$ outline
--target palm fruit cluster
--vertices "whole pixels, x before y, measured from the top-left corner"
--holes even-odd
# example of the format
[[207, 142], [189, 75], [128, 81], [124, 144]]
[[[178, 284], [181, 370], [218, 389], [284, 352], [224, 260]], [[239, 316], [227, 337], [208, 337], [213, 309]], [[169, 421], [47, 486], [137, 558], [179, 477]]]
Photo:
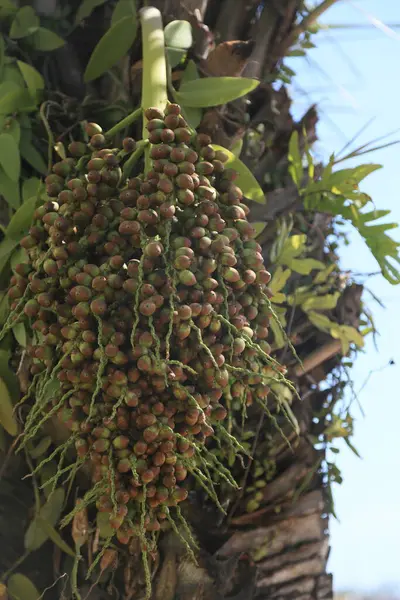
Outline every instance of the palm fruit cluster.
[[[106, 513], [119, 541], [126, 544], [140, 529], [153, 533], [188, 494], [187, 476], [192, 474], [210, 496], [215, 496], [211, 473], [213, 469], [227, 480], [230, 474], [206, 448], [216, 436], [220, 443], [238, 445], [223, 424], [233, 398], [245, 406], [255, 401], [265, 405], [269, 378], [284, 371], [270, 358], [267, 339], [270, 310], [267, 285], [271, 276], [264, 266], [260, 246], [256, 243], [241, 189], [235, 184], [236, 172], [224, 166], [228, 156], [212, 147], [210, 137], [190, 131], [176, 104], [168, 104], [165, 113], [153, 108], [145, 112], [149, 134], [148, 147], [151, 168], [146, 174], [124, 179], [121, 168], [136, 146], [133, 139], [125, 138], [121, 148], [114, 148], [97, 124], [87, 124], [88, 143], [74, 142], [69, 146], [70, 157], [56, 163], [46, 181], [48, 200], [36, 210], [28, 236], [21, 241], [30, 261], [16, 266], [9, 291], [12, 313], [10, 325], [22, 318], [29, 320], [34, 337], [30, 347], [33, 406], [25, 422], [25, 442], [32, 438], [47, 419], [56, 416], [71, 430], [70, 443], [76, 444], [77, 464], [90, 464], [93, 484], [82, 504], [95, 503], [98, 511]], [[60, 477], [69, 467], [59, 470]]]

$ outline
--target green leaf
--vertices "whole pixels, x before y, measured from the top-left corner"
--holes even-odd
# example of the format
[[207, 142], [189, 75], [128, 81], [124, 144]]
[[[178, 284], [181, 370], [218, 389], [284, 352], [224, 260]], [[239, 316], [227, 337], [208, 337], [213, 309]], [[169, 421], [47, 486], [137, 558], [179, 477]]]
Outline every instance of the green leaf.
[[18, 242], [26, 233], [31, 224], [34, 211], [38, 203], [37, 197], [33, 196], [19, 207], [11, 219], [6, 231], [7, 238], [10, 238]]
[[321, 271], [314, 277], [313, 282], [313, 283], [318, 284], [322, 284], [326, 282], [329, 276], [336, 268], [337, 270], [337, 265], [338, 264], [334, 263], [333, 264]]
[[0, 114], [9, 114], [17, 112], [21, 110], [34, 110], [36, 107], [28, 90], [20, 88], [15, 84], [13, 91], [9, 88], [7, 92], [3, 94], [3, 86], [11, 84], [13, 82], [6, 82], [0, 86]]
[[187, 52], [188, 51], [177, 48], [169, 47], [167, 45], [166, 49], [166, 53], [168, 61], [169, 67], [173, 68], [180, 64], [185, 58], [187, 54]]
[[30, 456], [34, 459], [36, 460], [44, 454], [48, 450], [52, 443], [52, 440], [50, 436], [45, 436], [36, 446], [36, 447], [29, 451]]
[[281, 291], [285, 286], [291, 274], [291, 270], [289, 269], [284, 270], [282, 266], [278, 266], [268, 286], [271, 291], [274, 295]]
[[324, 314], [313, 311], [309, 311], [307, 314], [310, 321], [315, 326], [323, 331], [328, 332], [332, 326], [337, 324], [333, 322]]
[[29, 262], [29, 257], [27, 252], [24, 248], [20, 247], [12, 253], [10, 263], [11, 268], [15, 271], [16, 264], [27, 263]]
[[208, 77], [182, 84], [179, 90], [176, 94], [179, 103], [185, 106], [198, 107], [198, 108], [222, 105], [244, 96], [254, 90], [260, 84], [257, 80], [248, 78], [236, 77]]
[[40, 509], [38, 513], [30, 524], [25, 534], [24, 543], [26, 549], [30, 551], [36, 550], [42, 546], [49, 537], [48, 533], [44, 529], [42, 525], [42, 521], [47, 521], [53, 528], [57, 523], [61, 514], [65, 497], [65, 491], [61, 488], [57, 488]]
[[19, 182], [14, 181], [8, 177], [4, 170], [0, 166], [0, 195], [3, 195], [8, 204], [13, 208], [16, 209], [20, 206], [20, 189]]
[[306, 300], [301, 306], [305, 312], [317, 310], [331, 310], [336, 307], [338, 300], [340, 296], [340, 292], [336, 292], [332, 294], [328, 294], [324, 296], [315, 296]]
[[42, 529], [48, 536], [53, 542], [59, 548], [66, 554], [74, 558], [75, 558], [75, 553], [67, 543], [63, 539], [56, 529], [47, 521], [39, 517], [38, 522]]
[[19, 240], [15, 240], [9, 239], [6, 236], [0, 243], [0, 274], [8, 263], [11, 257], [13, 251], [19, 243]]
[[35, 177], [31, 177], [31, 178], [24, 180], [22, 186], [22, 195], [24, 204], [33, 197], [37, 198], [40, 194], [41, 187], [44, 187], [42, 183], [39, 179]]
[[18, 60], [17, 63], [20, 69], [25, 81], [29, 91], [32, 97], [36, 98], [37, 92], [44, 89], [45, 85], [44, 80], [41, 74], [33, 67], [27, 63]]
[[23, 135], [20, 142], [20, 150], [22, 158], [27, 162], [38, 172], [43, 175], [47, 175], [48, 171], [46, 162], [42, 156], [29, 140]]
[[233, 154], [233, 153], [221, 146], [213, 144], [213, 149], [223, 151], [228, 157], [228, 161], [224, 164], [228, 167], [236, 171], [238, 175], [236, 182], [246, 197], [251, 200], [262, 204], [266, 203], [265, 195], [260, 185], [254, 176], [244, 163]]
[[4, 63], [5, 53], [5, 44], [3, 36], [0, 33], [0, 80], [2, 80], [2, 75]]
[[[184, 117], [192, 128], [195, 129], [198, 127], [201, 122], [202, 118], [202, 111], [200, 108], [196, 108], [185, 106], [182, 107]], [[199, 78], [199, 75], [196, 64], [193, 60], [189, 60], [183, 73], [181, 81], [181, 84], [184, 83], [196, 80]]]
[[191, 59], [190, 59], [187, 64], [185, 69], [182, 75], [181, 81], [181, 85], [185, 83], [187, 83], [199, 79], [199, 75], [197, 67], [195, 62]]
[[[344, 436], [343, 438], [345, 442], [350, 449], [358, 458], [362, 458], [358, 451], [350, 441], [348, 437], [349, 436]], [[332, 451], [332, 448], [331, 449]]]
[[78, 24], [85, 19], [90, 16], [94, 9], [104, 4], [107, 0], [83, 0], [80, 5], [76, 14], [75, 20], [75, 24]]
[[191, 26], [189, 22], [185, 20], [175, 20], [169, 23], [168, 23], [164, 30], [165, 40], [166, 46], [187, 50], [192, 46], [193, 41], [192, 34], [192, 30]]
[[[11, 355], [11, 350], [0, 349], [0, 377], [4, 382], [7, 388], [10, 397], [12, 402], [14, 403], [18, 401], [20, 397], [20, 388], [18, 379], [13, 370], [9, 367], [9, 362]], [[3, 345], [6, 340], [6, 337], [2, 343]], [[8, 297], [5, 297], [6, 302]]]
[[278, 323], [273, 319], [271, 319], [270, 324], [269, 326], [273, 333], [274, 337], [274, 344], [276, 348], [276, 349], [280, 349], [284, 347], [286, 342], [285, 338], [281, 329]]
[[125, 17], [131, 16], [136, 19], [137, 11], [136, 4], [135, 0], [118, 0], [113, 12], [111, 20], [111, 24], [112, 26]]
[[290, 261], [298, 256], [303, 253], [306, 247], [307, 237], [305, 234], [299, 234], [288, 237], [284, 243], [281, 254], [278, 257], [276, 262], [279, 264], [285, 264], [289, 265]]
[[13, 413], [13, 406], [9, 392], [4, 380], [0, 377], [0, 423], [8, 433], [12, 436], [16, 436], [18, 432], [18, 425]]
[[312, 270], [320, 270], [325, 268], [325, 264], [322, 262], [315, 259], [307, 258], [301, 259], [297, 259], [293, 258], [289, 263], [287, 263], [290, 268], [300, 274], [305, 275], [309, 275]]
[[297, 188], [300, 188], [303, 176], [303, 171], [302, 160], [301, 155], [299, 149], [299, 135], [297, 131], [294, 131], [291, 136], [289, 144], [289, 152], [288, 157], [290, 165], [289, 168], [289, 172]]
[[4, 132], [10, 134], [13, 138], [18, 146], [20, 141], [21, 130], [19, 122], [16, 118], [12, 118], [11, 120], [10, 118], [8, 125], [4, 128]]
[[137, 30], [137, 23], [135, 17], [127, 16], [117, 22], [105, 33], [96, 46], [90, 58], [84, 74], [84, 80], [87, 82], [97, 78], [117, 63], [128, 51], [132, 45], [135, 39]]
[[17, 12], [18, 8], [17, 7], [12, 0], [0, 0], [0, 18], [2, 18], [10, 16]]
[[35, 586], [29, 578], [24, 575], [20, 573], [15, 573], [10, 576], [7, 582], [7, 590], [12, 599], [13, 600], [38, 600], [41, 595]]
[[57, 49], [61, 47], [65, 44], [65, 40], [55, 33], [47, 28], [39, 27], [39, 29], [33, 34], [29, 40], [32, 45], [36, 50], [41, 51], [51, 51]]
[[265, 229], [267, 225], [265, 222], [252, 222], [251, 224], [255, 232], [255, 237], [257, 237], [261, 235], [261, 234]]
[[20, 173], [20, 155], [18, 145], [12, 135], [5, 133], [0, 133], [0, 164], [9, 178], [17, 183]]
[[27, 342], [27, 336], [25, 326], [23, 322], [18, 322], [20, 323], [15, 324], [12, 328], [13, 333], [18, 344], [24, 348], [26, 348]]
[[31, 6], [25, 6], [20, 8], [16, 14], [12, 23], [9, 34], [10, 38], [14, 39], [18, 39], [26, 37], [38, 30], [40, 23], [39, 19], [34, 10]]

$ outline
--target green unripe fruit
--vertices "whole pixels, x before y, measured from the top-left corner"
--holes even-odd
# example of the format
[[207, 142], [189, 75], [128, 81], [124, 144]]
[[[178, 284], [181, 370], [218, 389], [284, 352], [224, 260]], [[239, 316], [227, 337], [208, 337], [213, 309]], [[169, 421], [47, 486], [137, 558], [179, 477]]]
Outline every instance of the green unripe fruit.
[[197, 283], [196, 276], [190, 271], [186, 269], [179, 272], [179, 281], [184, 285], [188, 286], [192, 286], [196, 284]]

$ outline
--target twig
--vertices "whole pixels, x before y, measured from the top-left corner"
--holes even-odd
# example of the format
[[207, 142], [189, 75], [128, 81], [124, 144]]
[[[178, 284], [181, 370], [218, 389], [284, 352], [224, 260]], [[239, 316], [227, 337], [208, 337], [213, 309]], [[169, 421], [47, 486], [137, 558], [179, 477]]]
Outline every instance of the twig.
[[318, 6], [293, 29], [291, 33], [288, 41], [288, 45], [293, 45], [297, 40], [300, 36], [303, 33], [325, 12], [340, 0], [325, 0]]

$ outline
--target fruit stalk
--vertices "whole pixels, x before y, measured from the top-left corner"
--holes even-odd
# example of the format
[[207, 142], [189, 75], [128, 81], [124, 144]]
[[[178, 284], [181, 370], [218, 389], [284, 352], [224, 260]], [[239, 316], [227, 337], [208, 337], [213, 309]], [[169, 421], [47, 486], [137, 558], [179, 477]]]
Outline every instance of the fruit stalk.
[[[140, 13], [140, 17], [142, 29], [143, 59], [142, 102], [142, 108], [145, 110], [150, 107], [156, 107], [163, 111], [168, 101], [167, 92], [167, 73], [165, 55], [165, 44], [161, 13], [156, 7], [146, 7], [141, 9]], [[145, 172], [147, 173], [150, 169], [150, 163], [149, 150], [147, 149], [145, 153]], [[147, 121], [144, 116], [143, 123], [143, 140], [148, 139]]]

